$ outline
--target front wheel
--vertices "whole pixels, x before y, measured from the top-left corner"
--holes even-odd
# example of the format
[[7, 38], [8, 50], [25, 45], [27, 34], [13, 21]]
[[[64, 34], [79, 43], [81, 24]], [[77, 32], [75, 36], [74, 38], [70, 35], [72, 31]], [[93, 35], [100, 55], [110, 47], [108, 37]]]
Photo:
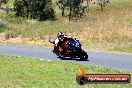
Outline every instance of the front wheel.
[[82, 49], [82, 53], [80, 57], [80, 60], [84, 60], [84, 61], [88, 60], [88, 56], [86, 52], [83, 50]]

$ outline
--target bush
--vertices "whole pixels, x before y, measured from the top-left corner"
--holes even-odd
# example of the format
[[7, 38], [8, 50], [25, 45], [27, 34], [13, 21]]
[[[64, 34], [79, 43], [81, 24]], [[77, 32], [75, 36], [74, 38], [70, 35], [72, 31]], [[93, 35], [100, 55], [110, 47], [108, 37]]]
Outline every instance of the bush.
[[37, 19], [41, 21], [46, 20], [55, 20], [55, 12], [52, 6], [52, 1], [50, 0], [15, 0], [14, 5], [14, 9], [16, 13], [16, 16], [26, 17], [30, 19]]

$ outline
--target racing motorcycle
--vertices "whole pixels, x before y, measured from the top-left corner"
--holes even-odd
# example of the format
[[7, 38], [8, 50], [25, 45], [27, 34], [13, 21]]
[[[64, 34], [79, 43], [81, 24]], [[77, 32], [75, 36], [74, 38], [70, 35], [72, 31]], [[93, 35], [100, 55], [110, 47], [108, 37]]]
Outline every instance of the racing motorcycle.
[[[79, 41], [80, 40], [78, 40], [75, 38], [64, 38], [63, 41], [58, 42], [61, 43], [58, 45], [60, 45], [58, 49], [55, 45], [55, 42], [51, 40], [48, 41], [53, 44], [54, 44], [54, 48], [53, 53], [54, 53], [58, 56], [60, 57], [58, 58], [64, 59], [65, 57], [76, 58], [80, 58], [80, 60], [88, 60], [88, 56], [86, 52], [83, 50], [82, 50], [81, 46], [82, 46]], [[63, 56], [59, 56], [61, 55], [59, 54], [63, 49]]]

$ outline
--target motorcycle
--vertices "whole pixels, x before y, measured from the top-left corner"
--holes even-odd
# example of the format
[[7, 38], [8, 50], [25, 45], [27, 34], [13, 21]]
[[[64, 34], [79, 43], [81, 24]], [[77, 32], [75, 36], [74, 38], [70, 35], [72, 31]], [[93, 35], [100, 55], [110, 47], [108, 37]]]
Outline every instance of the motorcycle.
[[[74, 58], [80, 58], [80, 60], [88, 60], [88, 56], [86, 52], [83, 50], [82, 50], [81, 46], [82, 46], [79, 41], [80, 40], [78, 40], [75, 38], [64, 38], [63, 41], [58, 42], [61, 43], [58, 45], [60, 45], [58, 49], [55, 45], [55, 42], [51, 40], [48, 41], [54, 45], [54, 48], [53, 53], [54, 53], [58, 56], [63, 59], [63, 58], [67, 57]], [[61, 57], [59, 53], [62, 52], [63, 50], [63, 56]]]

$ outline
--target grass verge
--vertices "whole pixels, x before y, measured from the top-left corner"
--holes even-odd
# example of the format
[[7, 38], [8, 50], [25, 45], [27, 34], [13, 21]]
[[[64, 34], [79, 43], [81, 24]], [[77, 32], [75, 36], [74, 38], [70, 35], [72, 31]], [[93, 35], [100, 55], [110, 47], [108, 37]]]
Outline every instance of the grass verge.
[[[79, 86], [76, 82], [75, 78], [78, 71], [78, 66], [79, 68], [80, 64], [70, 63], [72, 62], [54, 61], [47, 61], [43, 60], [43, 61], [36, 59], [25, 57], [12, 56], [4, 55], [0, 54], [0, 87], [3, 88], [25, 88], [123, 88], [131, 88], [132, 86], [132, 84], [88, 84], [83, 86]], [[102, 68], [100, 67], [83, 65], [83, 66], [87, 71], [87, 73], [106, 73], [121, 74], [128, 73], [130, 72], [125, 72], [109, 68]]]

